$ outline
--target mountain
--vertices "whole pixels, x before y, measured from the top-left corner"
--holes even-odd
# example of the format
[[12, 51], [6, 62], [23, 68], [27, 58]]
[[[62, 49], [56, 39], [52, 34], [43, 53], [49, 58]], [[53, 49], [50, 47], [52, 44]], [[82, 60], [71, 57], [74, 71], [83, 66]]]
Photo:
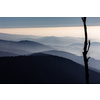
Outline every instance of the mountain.
[[13, 34], [1, 33], [0, 34], [0, 39], [12, 41], [16, 41], [25, 40], [29, 40], [41, 38], [41, 36], [28, 35], [19, 35], [15, 34], [17, 35]]
[[[91, 42], [90, 49], [88, 53], [88, 57], [89, 56], [98, 60], [100, 60], [100, 43], [98, 42]], [[84, 45], [83, 43], [76, 43], [66, 46], [66, 51], [71, 53], [76, 54], [79, 56], [82, 56], [82, 53]], [[62, 48], [63, 48], [63, 47], [62, 46]], [[64, 49], [65, 51], [65, 48]]]
[[[54, 84], [84, 84], [85, 82], [85, 71], [84, 67], [68, 59], [67, 59], [60, 57], [50, 55], [41, 53], [37, 53], [29, 56], [25, 56], [9, 57], [0, 57], [0, 83], [4, 84], [15, 84], [13, 83], [20, 84]], [[100, 83], [100, 74], [92, 70], [89, 70], [90, 78], [90, 83]]]
[[[35, 42], [42, 44], [48, 45], [50, 47], [56, 49], [54, 50], [58, 50], [68, 52], [75, 54], [79, 55], [77, 56], [82, 56], [82, 54], [84, 43], [83, 45], [84, 41], [84, 38], [74, 37], [67, 37], [69, 36], [65, 37], [54, 37], [56, 36], [43, 37], [31, 35], [15, 35], [3, 33], [0, 33], [0, 38], [6, 40], [18, 41], [21, 40], [19, 41], [23, 40], [23, 41], [25, 40]], [[100, 47], [100, 43], [98, 42], [93, 42], [98, 40], [90, 39], [92, 41], [91, 44], [90, 50], [88, 54], [93, 58], [98, 59], [96, 60], [100, 60], [100, 55], [99, 51]], [[32, 50], [33, 52], [34, 50], [30, 48], [29, 50], [28, 48], [28, 51], [24, 49], [24, 52], [30, 52], [30, 54]], [[35, 51], [36, 52], [36, 51], [38, 52], [37, 48]], [[17, 53], [15, 52], [10, 52], [13, 53]], [[23, 53], [26, 54], [28, 53]], [[43, 49], [42, 51], [44, 51]]]
[[26, 49], [28, 51], [33, 52], [37, 52], [46, 50], [50, 50], [54, 49], [46, 45], [39, 43], [31, 41], [25, 40], [22, 41], [20, 41], [16, 43], [16, 46], [20, 47], [20, 49], [25, 50]]
[[51, 36], [47, 37], [42, 37], [34, 40], [34, 41], [45, 44], [46, 45], [56, 46], [55, 45], [59, 46], [63, 45], [64, 46], [74, 43], [82, 43], [83, 42], [83, 38], [67, 37], [60, 37]]
[[[36, 39], [34, 41], [45, 44], [45, 45], [49, 45], [50, 46], [56, 50], [68, 52], [75, 54], [79, 56], [82, 56], [82, 53], [84, 45], [84, 38], [80, 38], [70, 37], [56, 37], [52, 36], [50, 37], [44, 37]], [[90, 52], [89, 50], [88, 55], [92, 57], [93, 58], [98, 59], [96, 60], [100, 60], [100, 51], [99, 53], [100, 47], [100, 42], [94, 42], [98, 40], [90, 39], [91, 41]]]
[[[82, 43], [73, 43], [65, 46], [63, 45], [58, 46], [60, 45], [57, 45], [53, 46], [52, 44], [51, 48], [52, 47], [56, 50], [68, 52], [79, 56], [83, 56], [82, 55], [84, 44]], [[100, 60], [100, 50], [99, 52], [100, 48], [100, 43], [98, 42], [91, 42], [90, 48], [88, 53], [88, 57], [89, 56], [97, 60]]]
[[82, 56], [78, 56], [74, 54], [72, 54], [68, 52], [61, 51], [55, 50], [51, 50], [47, 51], [43, 51], [44, 54], [48, 54], [61, 57], [69, 59], [78, 63], [82, 65], [84, 64]]
[[8, 46], [10, 47], [2, 47], [4, 46], [0, 47], [0, 51], [5, 52], [14, 53], [12, 54], [21, 55], [31, 54], [33, 52], [29, 52], [25, 50], [21, 50], [18, 48], [19, 49], [15, 48]]
[[17, 54], [7, 52], [1, 51], [0, 52], [0, 57], [11, 56], [17, 56]]
[[[68, 52], [60, 51], [54, 50], [50, 50], [48, 51], [44, 51], [43, 53], [57, 56], [69, 59], [80, 64], [84, 66], [84, 63], [83, 56], [79, 56], [72, 54]], [[99, 68], [100, 64], [100, 60], [97, 60], [93, 58], [90, 58], [89, 61], [89, 68], [94, 70], [100, 73], [100, 66]]]
[[16, 42], [12, 41], [0, 40], [0, 50], [3, 51], [17, 54], [23, 55], [24, 54], [28, 54], [36, 52], [39, 52], [47, 50], [52, 50], [52, 48], [46, 45], [41, 44], [36, 42], [25, 40]]
[[[27, 40], [32, 41], [39, 42], [46, 45], [65, 45], [75, 43], [83, 43], [84, 42], [84, 38], [76, 37], [71, 37], [67, 36], [63, 37], [59, 37], [51, 36], [46, 37], [31, 35], [24, 35], [12, 34], [4, 33], [0, 33], [0, 39], [5, 40], [12, 41], [16, 41]], [[92, 41], [96, 41], [97, 40], [91, 39]]]

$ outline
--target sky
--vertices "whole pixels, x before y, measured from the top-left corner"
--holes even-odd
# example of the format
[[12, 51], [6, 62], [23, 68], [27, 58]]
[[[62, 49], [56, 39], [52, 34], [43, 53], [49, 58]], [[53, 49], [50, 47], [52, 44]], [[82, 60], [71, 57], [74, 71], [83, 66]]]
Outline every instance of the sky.
[[[83, 23], [81, 19], [81, 17], [0, 17], [0, 33], [18, 34], [25, 35], [29, 35], [46, 36], [56, 36], [60, 37], [67, 36], [80, 37], [84, 37], [84, 32]], [[88, 17], [87, 19], [87, 23], [88, 29], [87, 27], [88, 31], [87, 29], [88, 33], [88, 36], [91, 38], [96, 38], [100, 39], [100, 17]]]

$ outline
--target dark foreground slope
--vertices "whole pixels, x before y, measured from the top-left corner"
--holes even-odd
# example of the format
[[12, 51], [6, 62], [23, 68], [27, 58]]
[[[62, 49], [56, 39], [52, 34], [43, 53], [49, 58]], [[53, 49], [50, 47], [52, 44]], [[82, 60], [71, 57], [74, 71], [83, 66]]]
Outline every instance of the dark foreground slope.
[[[85, 83], [85, 71], [84, 67], [70, 60], [55, 56], [53, 56], [45, 54], [36, 54], [34, 55], [28, 56], [10, 57], [1, 57], [0, 60], [0, 83], [32, 83], [32, 84], [35, 83], [35, 84], [40, 83], [40, 84], [45, 83], [49, 83], [49, 84], [53, 83], [53, 84], [57, 83], [61, 84], [66, 83], [64, 84], [81, 83]], [[90, 82], [93, 83], [100, 83], [100, 74], [91, 70], [90, 71]]]

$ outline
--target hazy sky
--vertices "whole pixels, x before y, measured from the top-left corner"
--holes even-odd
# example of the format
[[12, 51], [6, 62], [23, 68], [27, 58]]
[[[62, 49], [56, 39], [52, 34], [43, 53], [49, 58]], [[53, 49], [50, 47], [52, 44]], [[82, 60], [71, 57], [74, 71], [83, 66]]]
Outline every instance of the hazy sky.
[[[0, 28], [27, 28], [42, 27], [60, 27], [75, 26], [80, 26], [84, 25], [82, 23], [81, 17], [0, 17]], [[90, 26], [100, 26], [100, 17], [88, 17], [87, 20], [87, 25]]]
[[[81, 17], [0, 17], [0, 33], [18, 34], [32, 35], [45, 36], [68, 36], [79, 37], [83, 37], [84, 35], [83, 23], [82, 22]], [[94, 38], [100, 38], [100, 17], [88, 17], [87, 20], [88, 31], [89, 37]]]

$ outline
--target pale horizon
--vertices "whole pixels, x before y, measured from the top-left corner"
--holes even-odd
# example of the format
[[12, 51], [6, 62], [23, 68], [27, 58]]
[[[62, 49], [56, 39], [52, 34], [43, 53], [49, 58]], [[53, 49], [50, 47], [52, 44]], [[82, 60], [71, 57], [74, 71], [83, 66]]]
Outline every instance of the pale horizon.
[[[78, 26], [80, 27], [47, 27], [43, 28], [45, 27], [41, 28], [6, 28], [0, 29], [0, 33], [4, 33], [16, 35], [28, 35], [43, 36], [51, 36], [62, 37], [66, 36], [75, 37], [80, 37], [84, 38], [84, 27], [82, 26]], [[88, 37], [91, 38], [96, 39], [100, 39], [100, 26], [87, 26]]]

